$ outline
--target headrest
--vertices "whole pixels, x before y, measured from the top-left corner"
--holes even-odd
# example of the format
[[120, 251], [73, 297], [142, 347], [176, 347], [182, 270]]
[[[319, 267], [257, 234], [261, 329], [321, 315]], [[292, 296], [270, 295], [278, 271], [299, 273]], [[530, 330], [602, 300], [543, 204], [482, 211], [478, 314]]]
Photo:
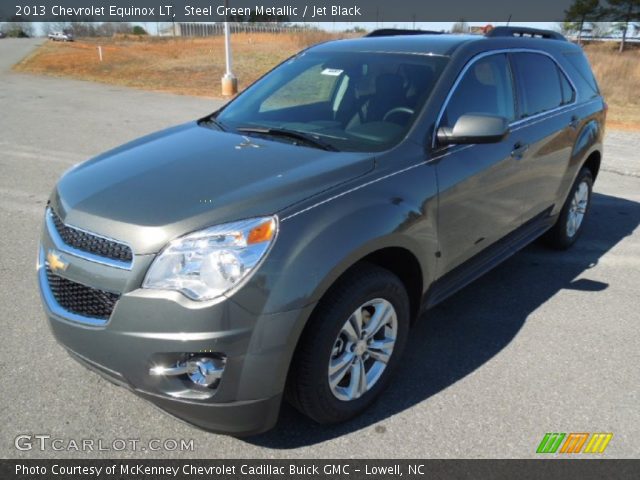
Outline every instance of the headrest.
[[391, 95], [403, 92], [403, 79], [401, 75], [395, 74], [388, 73], [379, 75], [376, 79], [376, 93], [378, 94], [382, 93]]

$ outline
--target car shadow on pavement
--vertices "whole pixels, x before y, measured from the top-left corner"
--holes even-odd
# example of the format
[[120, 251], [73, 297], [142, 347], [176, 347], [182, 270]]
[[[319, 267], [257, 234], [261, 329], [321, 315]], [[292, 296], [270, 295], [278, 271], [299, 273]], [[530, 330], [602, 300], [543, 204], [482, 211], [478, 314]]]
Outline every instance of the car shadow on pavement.
[[[640, 222], [640, 204], [625, 199], [595, 193], [593, 197], [592, 208], [582, 236], [570, 250], [563, 252], [550, 250], [536, 243], [530, 246], [427, 313], [414, 325], [404, 355], [402, 365], [388, 388], [374, 405], [362, 415], [344, 424], [325, 426], [316, 424], [287, 404], [283, 403], [278, 424], [273, 430], [263, 434], [242, 439], [252, 444], [275, 449], [288, 449], [311, 445], [371, 426], [411, 407], [438, 393], [477, 369], [507, 346], [518, 333], [531, 313], [553, 296], [564, 289], [598, 292], [607, 288], [608, 284], [588, 279], [588, 272], [605, 254], [633, 232]], [[376, 431], [384, 432], [384, 425], [376, 425]]]

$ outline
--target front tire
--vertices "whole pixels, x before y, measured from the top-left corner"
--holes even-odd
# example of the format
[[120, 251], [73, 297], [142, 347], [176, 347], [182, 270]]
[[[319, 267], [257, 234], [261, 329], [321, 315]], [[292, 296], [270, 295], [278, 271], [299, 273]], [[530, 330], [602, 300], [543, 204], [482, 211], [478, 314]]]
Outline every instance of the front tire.
[[545, 235], [545, 239], [548, 246], [560, 250], [565, 250], [572, 246], [582, 233], [587, 215], [590, 209], [593, 183], [593, 177], [589, 169], [583, 168], [579, 173], [577, 178], [567, 198], [556, 223]]
[[359, 414], [372, 404], [387, 385], [398, 363], [406, 342], [410, 320], [410, 308], [408, 295], [404, 286], [398, 277], [389, 271], [374, 265], [364, 264], [351, 270], [336, 283], [319, 303], [302, 335], [292, 362], [287, 387], [287, 398], [297, 409], [317, 422], [325, 424], [342, 422]]

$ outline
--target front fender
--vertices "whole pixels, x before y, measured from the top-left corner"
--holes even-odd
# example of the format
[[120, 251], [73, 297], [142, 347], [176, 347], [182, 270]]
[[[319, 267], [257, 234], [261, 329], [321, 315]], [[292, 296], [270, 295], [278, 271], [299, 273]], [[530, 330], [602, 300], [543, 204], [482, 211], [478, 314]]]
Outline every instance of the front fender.
[[256, 312], [269, 313], [299, 309], [318, 301], [328, 289], [347, 269], [372, 252], [389, 247], [404, 248], [419, 261], [425, 288], [431, 281], [431, 273], [436, 271], [434, 263], [437, 249], [437, 187], [433, 167], [425, 163], [411, 171], [371, 183], [340, 196], [307, 208], [282, 220], [278, 239], [264, 264], [252, 281], [235, 294], [233, 299], [246, 308]]

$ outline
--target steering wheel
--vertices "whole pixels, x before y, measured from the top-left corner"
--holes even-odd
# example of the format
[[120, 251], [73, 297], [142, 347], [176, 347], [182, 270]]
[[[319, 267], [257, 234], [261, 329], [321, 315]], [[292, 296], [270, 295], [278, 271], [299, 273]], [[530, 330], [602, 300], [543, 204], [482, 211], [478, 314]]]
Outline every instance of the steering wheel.
[[386, 112], [382, 119], [382, 121], [387, 121], [387, 118], [394, 114], [399, 113], [407, 114], [408, 115], [412, 115], [414, 114], [414, 110], [410, 108], [406, 107], [396, 107]]

